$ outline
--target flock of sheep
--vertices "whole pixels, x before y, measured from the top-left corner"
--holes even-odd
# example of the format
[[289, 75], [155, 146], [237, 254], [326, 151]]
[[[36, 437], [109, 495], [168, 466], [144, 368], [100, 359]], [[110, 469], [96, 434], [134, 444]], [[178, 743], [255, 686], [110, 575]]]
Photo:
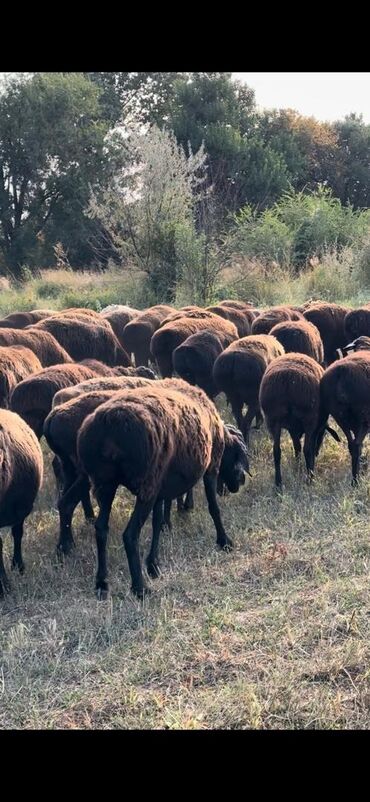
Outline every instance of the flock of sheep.
[[[123, 536], [134, 592], [141, 599], [148, 590], [143, 574], [139, 549], [140, 531], [152, 513], [152, 542], [146, 561], [147, 574], [154, 578], [160, 574], [158, 551], [160, 534], [164, 525], [171, 526], [171, 503], [176, 499], [179, 510], [193, 507], [192, 487], [202, 478], [209, 510], [215, 526], [218, 546], [227, 551], [233, 547], [223, 525], [216, 494], [238, 491], [249, 471], [248, 445], [253, 419], [257, 429], [264, 421], [273, 441], [276, 486], [282, 486], [280, 441], [282, 428], [289, 431], [297, 458], [301, 454], [301, 439], [309, 479], [313, 476], [314, 464], [326, 431], [338, 441], [338, 434], [329, 424], [330, 414], [345, 434], [352, 462], [352, 480], [358, 482], [363, 441], [370, 430], [370, 303], [354, 310], [317, 300], [301, 307], [281, 306], [262, 311], [245, 302], [229, 300], [207, 309], [192, 306], [177, 310], [161, 304], [142, 311], [116, 304], [99, 313], [86, 309], [70, 309], [59, 312], [43, 310], [13, 313], [0, 321], [0, 527], [11, 527], [14, 544], [12, 567], [23, 571], [22, 540], [24, 521], [30, 513], [42, 481], [43, 459], [39, 441], [43, 435], [54, 455], [53, 466], [59, 498], [60, 531], [57, 550], [67, 556], [74, 544], [72, 521], [76, 506], [81, 503], [87, 520], [95, 519], [89, 491], [93, 489], [99, 511], [95, 523], [97, 554], [96, 592], [101, 599], [108, 593], [107, 542], [110, 513], [117, 489], [122, 484], [137, 498]], [[220, 392], [225, 394], [238, 428], [224, 423], [213, 401]], [[2, 541], [0, 536], [0, 596], [10, 587], [2, 556]]]

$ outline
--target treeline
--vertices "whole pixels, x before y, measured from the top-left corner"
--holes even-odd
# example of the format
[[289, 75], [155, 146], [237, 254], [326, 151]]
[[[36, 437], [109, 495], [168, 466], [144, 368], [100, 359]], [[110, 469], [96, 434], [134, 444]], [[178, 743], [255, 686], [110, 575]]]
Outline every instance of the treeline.
[[231, 73], [89, 73], [14, 74], [7, 79], [0, 95], [0, 272], [18, 279], [35, 269], [64, 263], [76, 268], [106, 266], [110, 261], [135, 266], [146, 272], [156, 296], [170, 299], [178, 280], [192, 286], [192, 296], [204, 299], [220, 265], [234, 252], [300, 268], [314, 255], [332, 247], [339, 249], [367, 233], [370, 195], [370, 126], [355, 114], [330, 125], [288, 110], [257, 111], [253, 89], [231, 80]]

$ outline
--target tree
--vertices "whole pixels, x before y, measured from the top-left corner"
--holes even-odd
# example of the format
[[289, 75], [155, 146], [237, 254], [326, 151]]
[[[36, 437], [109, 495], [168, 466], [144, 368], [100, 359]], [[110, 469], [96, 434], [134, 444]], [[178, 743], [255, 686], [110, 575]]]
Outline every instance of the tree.
[[340, 150], [340, 167], [334, 189], [343, 204], [350, 203], [356, 208], [366, 208], [370, 206], [370, 126], [364, 123], [361, 115], [350, 114], [344, 120], [335, 124]]
[[10, 81], [0, 99], [0, 245], [6, 269], [16, 278], [20, 277], [22, 263], [35, 264], [40, 257], [52, 256], [52, 247], [59, 240], [67, 251], [75, 238], [75, 260], [82, 238], [91, 224], [84, 214], [84, 208], [88, 200], [90, 183], [95, 187], [105, 170], [104, 139], [107, 127], [99, 118], [99, 89], [80, 74], [38, 73], [27, 79]]
[[88, 72], [83, 75], [98, 86], [101, 91], [99, 103], [102, 117], [113, 126], [120, 121], [136, 120], [145, 123], [157, 122], [163, 125], [166, 115], [166, 110], [174, 93], [175, 81], [188, 75], [188, 73], [167, 72], [162, 73], [132, 72]]
[[194, 210], [199, 194], [199, 188], [204, 179], [205, 155], [203, 146], [194, 154], [186, 155], [172, 133], [153, 125], [145, 131], [135, 128], [127, 138], [117, 129], [112, 135], [114, 148], [121, 150], [123, 163], [113, 177], [107, 189], [98, 197], [93, 193], [90, 204], [90, 218], [98, 220], [109, 233], [121, 258], [127, 263], [146, 272], [152, 290], [159, 299], [173, 299], [177, 282], [176, 231], [181, 227], [193, 228]]

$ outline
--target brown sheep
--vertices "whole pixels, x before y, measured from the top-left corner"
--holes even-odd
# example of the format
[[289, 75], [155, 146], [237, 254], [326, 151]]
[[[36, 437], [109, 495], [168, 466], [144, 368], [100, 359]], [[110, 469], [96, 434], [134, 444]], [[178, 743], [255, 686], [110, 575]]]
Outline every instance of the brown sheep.
[[246, 309], [253, 309], [255, 305], [251, 302], [246, 302], [238, 300], [226, 299], [218, 302], [218, 306], [225, 306], [229, 308], [239, 309], [239, 310], [243, 311]]
[[65, 348], [74, 360], [79, 361], [89, 357], [99, 360], [111, 366], [122, 365], [127, 367], [131, 364], [128, 356], [120, 344], [108, 321], [85, 320], [61, 315], [41, 321], [33, 327], [31, 331], [46, 331], [53, 335], [58, 342]]
[[112, 308], [109, 307], [101, 312], [101, 317], [109, 322], [115, 334], [124, 349], [123, 338], [123, 329], [129, 322], [136, 319], [141, 314], [140, 310], [134, 309], [128, 306], [122, 305], [116, 305]]
[[347, 341], [353, 340], [361, 336], [365, 336], [370, 337], [370, 305], [365, 305], [356, 309], [348, 311], [345, 317], [344, 323], [345, 333]]
[[38, 330], [36, 328], [18, 329], [6, 328], [8, 329], [0, 329], [0, 346], [8, 346], [21, 345], [26, 347], [33, 351], [40, 361], [43, 367], [47, 367], [53, 365], [63, 363], [72, 363], [73, 361], [71, 357], [67, 352], [53, 336], [47, 332]]
[[220, 316], [221, 317], [234, 323], [237, 329], [239, 338], [250, 334], [252, 325], [255, 316], [247, 309], [244, 310], [236, 309], [230, 307], [218, 305], [219, 306], [213, 306], [207, 307], [207, 311], [209, 311]]
[[[233, 343], [221, 353], [215, 362], [213, 370], [213, 380], [218, 392], [224, 392], [229, 403], [238, 426], [248, 446], [251, 425], [254, 417], [256, 418], [256, 428], [261, 424], [262, 418], [259, 403], [259, 389], [264, 372], [271, 361], [284, 354], [284, 348], [272, 335], [251, 335]], [[245, 403], [249, 410], [243, 416], [243, 409]]]
[[158, 365], [162, 378], [171, 378], [173, 371], [172, 356], [175, 349], [191, 335], [203, 330], [207, 330], [217, 335], [223, 347], [227, 346], [234, 340], [238, 338], [236, 326], [231, 322], [211, 313], [206, 312], [204, 318], [196, 317], [185, 317], [175, 320], [169, 322], [156, 331], [152, 338], [150, 347], [152, 355]]
[[304, 313], [304, 317], [318, 328], [323, 343], [324, 351], [324, 357], [326, 365], [331, 364], [337, 357], [336, 350], [343, 347], [348, 341], [348, 337], [345, 332], [344, 322], [349, 309], [335, 304], [323, 302], [318, 302], [311, 305]]
[[27, 312], [15, 312], [11, 313], [4, 318], [0, 320], [0, 328], [6, 328], [23, 329], [27, 326], [32, 325], [54, 313], [48, 310], [34, 310]]
[[10, 346], [8, 347], [0, 346], [0, 408], [8, 408], [11, 392], [17, 384], [28, 376], [42, 369], [42, 365], [37, 357], [30, 349], [23, 346]]
[[114, 369], [100, 363], [93, 362], [91, 367], [89, 364], [77, 363], [56, 365], [46, 368], [22, 381], [14, 388], [10, 401], [11, 409], [22, 417], [32, 429], [38, 438], [42, 438], [44, 420], [52, 408], [53, 397], [58, 390], [77, 384], [82, 381], [104, 375], [108, 376], [115, 375]]
[[301, 320], [297, 321], [285, 321], [278, 324], [273, 327], [270, 332], [271, 336], [275, 336], [283, 346], [286, 353], [292, 352], [305, 354], [316, 360], [319, 364], [323, 365], [324, 359], [324, 352], [323, 345], [319, 331], [315, 325], [306, 320]]
[[281, 453], [280, 442], [282, 429], [288, 430], [292, 440], [296, 458], [301, 454], [301, 436], [305, 434], [304, 453], [308, 477], [313, 476], [317, 435], [320, 421], [324, 430], [327, 429], [335, 439], [339, 440], [338, 436], [327, 424], [327, 418], [320, 420], [320, 382], [324, 372], [322, 367], [312, 358], [303, 354], [290, 353], [276, 358], [267, 368], [261, 382], [259, 399], [268, 430], [273, 440], [273, 451], [275, 467], [275, 483], [278, 488], [282, 486], [281, 469]]
[[[19, 416], [8, 410], [0, 409], [0, 528], [11, 527], [14, 545], [12, 564], [13, 568], [17, 567], [22, 574], [24, 567], [21, 548], [24, 523], [27, 516], [31, 513], [35, 499], [41, 484], [43, 475], [43, 464], [42, 453], [38, 442], [33, 432]], [[9, 582], [5, 570], [2, 551], [2, 540], [0, 536], [0, 595], [3, 596], [5, 591], [10, 589]]]
[[303, 317], [301, 313], [292, 309], [287, 306], [276, 306], [261, 312], [252, 324], [252, 334], [256, 335], [259, 334], [269, 334], [272, 328], [278, 323], [288, 320], [302, 320]]
[[70, 400], [86, 393], [103, 390], [119, 390], [128, 385], [124, 378], [135, 379], [156, 380], [155, 374], [148, 368], [141, 366], [137, 368], [119, 368], [120, 374], [107, 377], [97, 377], [80, 382], [77, 384], [62, 389], [55, 393], [52, 404], [52, 409]]
[[[112, 397], [119, 391], [150, 385], [151, 380], [132, 376], [130, 377], [117, 377], [109, 379], [98, 379], [89, 386], [89, 382], [84, 382], [68, 390], [75, 390], [75, 394], [65, 402], [55, 404], [45, 420], [44, 427], [44, 434], [49, 446], [56, 456], [60, 464], [59, 474], [62, 480], [62, 489], [58, 504], [60, 519], [60, 533], [57, 549], [65, 554], [69, 553], [74, 544], [72, 529], [72, 520], [74, 511], [78, 503], [82, 502], [86, 519], [93, 520], [94, 516], [89, 493], [90, 486], [87, 476], [79, 470], [77, 455], [77, 438], [79, 430], [86, 417], [100, 405]], [[88, 390], [81, 390], [84, 385]]]
[[192, 385], [197, 385], [204, 390], [210, 399], [214, 398], [218, 393], [213, 380], [213, 366], [215, 361], [224, 349], [223, 345], [218, 335], [208, 331], [201, 331], [188, 337], [184, 342], [173, 351], [173, 356], [172, 360], [175, 373], [182, 379]]
[[141, 599], [147, 591], [142, 573], [139, 551], [140, 532], [148, 516], [153, 512], [153, 532], [151, 548], [147, 560], [147, 571], [153, 577], [159, 576], [158, 551], [159, 537], [163, 522], [163, 505], [186, 493], [203, 477], [209, 511], [216, 528], [218, 546], [224, 550], [230, 550], [232, 543], [224, 530], [216, 497], [218, 474], [233, 493], [245, 482], [244, 471], [249, 468], [246, 450], [240, 434], [225, 427], [213, 404], [201, 390], [178, 380], [172, 380], [171, 389], [163, 386], [163, 382], [153, 383], [148, 387], [122, 391], [100, 406], [86, 418], [79, 431], [77, 449], [81, 465], [92, 481], [99, 506], [99, 515], [95, 525], [98, 557], [96, 587], [99, 597], [105, 597], [108, 589], [106, 555], [106, 546], [110, 511], [118, 485], [126, 486], [136, 497], [135, 507], [123, 535], [132, 581], [132, 590]]
[[134, 320], [125, 325], [122, 335], [121, 340], [126, 351], [131, 357], [133, 353], [136, 366], [148, 366], [150, 359], [150, 345], [151, 337], [158, 328], [163, 320], [173, 311], [172, 307], [165, 305], [157, 305], [147, 309]]
[[355, 485], [358, 480], [361, 454], [364, 439], [370, 430], [370, 352], [363, 350], [351, 354], [347, 357], [335, 362], [327, 368], [321, 379], [320, 391], [321, 403], [321, 424], [319, 428], [318, 443], [319, 448], [322, 439], [325, 422], [330, 413], [346, 436], [352, 463], [352, 481]]

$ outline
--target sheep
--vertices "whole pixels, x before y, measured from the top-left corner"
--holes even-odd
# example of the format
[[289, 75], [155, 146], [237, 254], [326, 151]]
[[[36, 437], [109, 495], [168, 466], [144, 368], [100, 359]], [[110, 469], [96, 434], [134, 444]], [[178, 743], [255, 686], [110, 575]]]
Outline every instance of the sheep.
[[238, 300], [232, 300], [225, 299], [218, 302], [218, 306], [225, 306], [229, 308], [239, 309], [239, 310], [243, 311], [246, 309], [254, 309], [254, 304], [251, 302], [246, 302]]
[[269, 334], [271, 330], [277, 323], [288, 320], [302, 320], [302, 314], [286, 306], [272, 307], [260, 313], [257, 318], [253, 321], [251, 330], [253, 335], [265, 334]]
[[203, 317], [184, 317], [169, 322], [156, 331], [152, 338], [150, 346], [152, 355], [158, 365], [162, 378], [171, 378], [173, 371], [172, 356], [175, 349], [191, 335], [203, 330], [207, 330], [217, 335], [223, 347], [227, 346], [234, 340], [238, 338], [236, 326], [231, 322], [209, 312], [205, 312]]
[[234, 323], [237, 329], [239, 338], [249, 335], [251, 332], [251, 327], [255, 316], [248, 309], [242, 310], [220, 305], [217, 306], [213, 306], [207, 307], [207, 311], [209, 311], [220, 316], [221, 317]]
[[273, 440], [273, 451], [275, 467], [275, 482], [277, 489], [282, 487], [280, 441], [282, 428], [288, 430], [292, 440], [296, 458], [301, 454], [301, 436], [305, 434], [304, 447], [304, 455], [309, 480], [313, 476], [318, 428], [320, 424], [339, 442], [338, 434], [326, 425], [328, 416], [321, 418], [320, 407], [320, 382], [324, 373], [323, 368], [312, 358], [304, 354], [294, 352], [275, 358], [267, 368], [261, 382], [259, 400], [268, 430]]
[[148, 366], [150, 359], [150, 345], [151, 337], [158, 328], [162, 321], [173, 311], [171, 306], [165, 305], [158, 305], [149, 308], [141, 314], [134, 320], [126, 324], [122, 333], [121, 341], [125, 350], [131, 357], [133, 353], [136, 366]]
[[124, 348], [122, 334], [123, 336], [123, 330], [127, 323], [137, 318], [141, 314], [139, 310], [130, 308], [130, 307], [122, 305], [115, 305], [114, 308], [109, 307], [101, 312], [101, 317], [109, 322], [116, 336], [123, 348]]
[[18, 329], [7, 328], [5, 329], [0, 329], [0, 346], [8, 346], [21, 345], [26, 347], [33, 351], [40, 361], [42, 366], [46, 367], [62, 363], [72, 363], [73, 361], [71, 357], [67, 352], [53, 336], [46, 331], [41, 331], [34, 328]]
[[224, 349], [223, 345], [218, 335], [206, 330], [189, 336], [184, 342], [173, 351], [172, 359], [175, 372], [184, 380], [193, 385], [197, 385], [204, 390], [210, 399], [214, 398], [218, 393], [213, 380], [213, 366], [215, 361]]
[[88, 357], [97, 359], [111, 366], [122, 365], [128, 367], [131, 363], [129, 357], [118, 341], [108, 321], [85, 320], [62, 315], [41, 321], [33, 327], [31, 331], [46, 331], [53, 335], [58, 342], [65, 348], [74, 360], [79, 361]]
[[370, 337], [364, 336], [360, 336], [350, 343], [343, 347], [343, 349], [337, 349], [337, 352], [340, 358], [342, 358], [347, 354], [360, 351], [366, 350], [370, 350]]
[[0, 328], [6, 328], [23, 329], [27, 326], [36, 323], [40, 320], [45, 318], [55, 313], [48, 310], [34, 310], [27, 312], [15, 312], [11, 313], [4, 318], [0, 320]]
[[323, 365], [324, 359], [324, 352], [323, 345], [319, 331], [315, 325], [306, 320], [300, 320], [298, 321], [284, 321], [274, 326], [270, 331], [270, 335], [275, 337], [283, 346], [286, 353], [292, 352], [305, 354], [316, 360], [319, 364]]
[[325, 364], [331, 364], [337, 357], [336, 350], [343, 347], [348, 341], [348, 337], [345, 332], [344, 322], [349, 309], [338, 305], [325, 302], [318, 302], [310, 305], [308, 309], [304, 312], [305, 319], [314, 324], [318, 328], [323, 343]]
[[87, 364], [77, 363], [57, 365], [42, 369], [39, 373], [30, 376], [19, 383], [14, 389], [11, 395], [10, 402], [11, 409], [23, 418], [34, 432], [38, 439], [42, 437], [44, 421], [51, 409], [54, 395], [59, 390], [77, 384], [82, 381], [104, 375], [108, 376], [115, 375], [114, 370], [103, 364], [87, 360]]
[[345, 358], [335, 362], [327, 368], [321, 379], [320, 389], [321, 409], [321, 418], [318, 437], [318, 446], [322, 438], [324, 423], [330, 413], [345, 434], [352, 463], [352, 483], [357, 485], [363, 441], [370, 430], [370, 353], [366, 350], [361, 350], [351, 354]]
[[99, 507], [99, 514], [95, 524], [98, 560], [96, 588], [99, 597], [104, 598], [108, 592], [106, 546], [110, 511], [118, 485], [123, 485], [136, 496], [136, 505], [123, 535], [132, 581], [132, 591], [141, 599], [147, 591], [142, 572], [139, 551], [140, 532], [148, 516], [153, 512], [153, 531], [151, 548], [146, 562], [149, 575], [155, 577], [159, 575], [158, 544], [163, 521], [163, 504], [187, 492], [203, 477], [209, 511], [216, 527], [218, 547], [228, 552], [233, 546], [224, 529], [216, 497], [218, 473], [231, 492], [236, 492], [245, 481], [244, 471], [249, 469], [246, 449], [240, 434], [228, 430], [221, 420], [213, 404], [201, 390], [178, 380], [172, 380], [173, 389], [163, 387], [163, 382], [153, 383], [148, 387], [122, 391], [100, 406], [86, 418], [79, 431], [77, 445], [78, 459], [93, 484]]
[[[249, 434], [253, 418], [256, 417], [256, 426], [261, 425], [262, 419], [259, 403], [259, 389], [264, 372], [271, 361], [284, 354], [284, 348], [273, 335], [251, 335], [233, 343], [221, 353], [214, 363], [213, 372], [213, 381], [218, 393], [224, 392], [229, 403], [238, 426], [242, 432], [246, 443], [249, 444]], [[243, 416], [243, 407], [245, 403], [248, 407], [247, 413]]]
[[39, 360], [36, 356], [30, 349], [23, 346], [0, 346], [0, 408], [9, 408], [10, 395], [16, 384], [31, 374], [41, 370], [42, 366]]
[[[74, 546], [74, 540], [72, 530], [72, 522], [73, 514], [77, 504], [81, 501], [84, 509], [86, 520], [93, 520], [94, 516], [89, 493], [89, 482], [87, 476], [79, 468], [77, 457], [77, 437], [79, 429], [86, 417], [100, 405], [111, 398], [120, 390], [141, 387], [150, 386], [152, 380], [139, 377], [117, 377], [110, 379], [98, 379], [86, 382], [69, 389], [76, 391], [67, 401], [56, 404], [45, 419], [43, 431], [49, 446], [59, 461], [61, 479], [63, 488], [59, 499], [58, 506], [60, 521], [60, 532], [57, 551], [67, 555]], [[81, 389], [84, 385], [86, 390]]]
[[67, 387], [56, 392], [53, 398], [52, 409], [64, 403], [85, 393], [89, 393], [96, 390], [119, 390], [126, 386], [126, 382], [122, 380], [126, 377], [131, 380], [136, 378], [154, 380], [156, 379], [155, 373], [148, 368], [141, 366], [137, 368], [119, 368], [120, 374], [107, 377], [97, 377], [89, 379]]
[[[34, 502], [42, 482], [43, 474], [43, 462], [41, 448], [33, 432], [19, 416], [10, 410], [0, 409], [0, 528], [11, 527], [14, 545], [12, 568], [18, 568], [22, 574], [24, 569], [22, 553], [22, 541], [24, 522], [32, 510]], [[0, 597], [11, 588], [4, 568], [2, 540], [0, 536]]]
[[348, 342], [363, 335], [364, 336], [370, 337], [370, 304], [368, 304], [353, 310], [348, 311], [345, 317], [344, 323], [345, 333]]

